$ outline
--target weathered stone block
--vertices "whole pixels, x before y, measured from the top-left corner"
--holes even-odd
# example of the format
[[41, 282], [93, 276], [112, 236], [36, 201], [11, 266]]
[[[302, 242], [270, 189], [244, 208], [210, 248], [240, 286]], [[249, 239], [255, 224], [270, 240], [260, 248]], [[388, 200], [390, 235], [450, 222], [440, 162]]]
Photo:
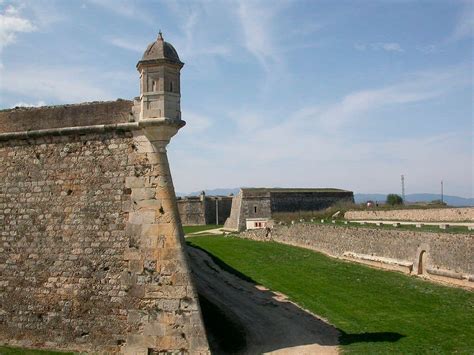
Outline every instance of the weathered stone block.
[[130, 212], [129, 215], [129, 222], [133, 224], [150, 224], [154, 223], [155, 219], [155, 211], [146, 209], [147, 210], [142, 210], [134, 212]]
[[131, 272], [139, 274], [143, 272], [143, 260], [130, 260], [129, 263], [129, 269]]
[[125, 186], [128, 188], [143, 188], [145, 185], [145, 179], [144, 177], [140, 177], [130, 176], [125, 178]]

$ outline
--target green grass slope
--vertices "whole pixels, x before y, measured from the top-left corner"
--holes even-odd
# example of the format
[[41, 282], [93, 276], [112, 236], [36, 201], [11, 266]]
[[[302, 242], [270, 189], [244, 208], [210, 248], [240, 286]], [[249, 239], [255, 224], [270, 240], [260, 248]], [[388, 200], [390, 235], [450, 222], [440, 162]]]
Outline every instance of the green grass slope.
[[70, 352], [59, 352], [55, 351], [39, 350], [20, 348], [8, 347], [4, 347], [0, 346], [0, 355], [71, 355], [74, 353]]
[[465, 290], [442, 286], [398, 273], [379, 270], [330, 258], [319, 253], [299, 248], [271, 242], [258, 242], [232, 237], [203, 236], [190, 238], [187, 243], [205, 250], [241, 273], [272, 290], [281, 292], [303, 307], [325, 318], [341, 331], [340, 343], [343, 350], [358, 353], [436, 354], [451, 353], [474, 354], [474, 293]]

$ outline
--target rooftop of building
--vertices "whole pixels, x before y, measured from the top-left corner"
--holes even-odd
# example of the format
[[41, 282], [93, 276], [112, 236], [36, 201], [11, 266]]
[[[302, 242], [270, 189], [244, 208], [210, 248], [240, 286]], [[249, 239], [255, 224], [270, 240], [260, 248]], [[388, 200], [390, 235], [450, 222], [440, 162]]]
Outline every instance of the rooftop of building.
[[177, 52], [173, 46], [169, 42], [164, 41], [161, 30], [155, 42], [150, 43], [144, 53], [142, 58], [139, 63], [148, 62], [153, 62], [159, 60], [164, 60], [175, 63], [181, 65], [183, 64], [180, 59]]
[[260, 192], [283, 193], [314, 193], [320, 192], [343, 193], [351, 193], [352, 191], [335, 188], [265, 188], [261, 187], [255, 188], [250, 188], [244, 187], [246, 188], [241, 188], [242, 191], [247, 192], [252, 192], [256, 193]]

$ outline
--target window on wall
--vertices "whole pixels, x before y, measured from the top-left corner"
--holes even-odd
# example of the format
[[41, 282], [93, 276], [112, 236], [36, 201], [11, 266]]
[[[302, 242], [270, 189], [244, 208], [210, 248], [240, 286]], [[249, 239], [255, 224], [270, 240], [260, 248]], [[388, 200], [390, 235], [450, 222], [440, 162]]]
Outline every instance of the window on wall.
[[170, 81], [169, 86], [169, 91], [172, 92], [173, 92], [173, 83], [174, 82]]
[[254, 213], [257, 213], [257, 206], [254, 206]]

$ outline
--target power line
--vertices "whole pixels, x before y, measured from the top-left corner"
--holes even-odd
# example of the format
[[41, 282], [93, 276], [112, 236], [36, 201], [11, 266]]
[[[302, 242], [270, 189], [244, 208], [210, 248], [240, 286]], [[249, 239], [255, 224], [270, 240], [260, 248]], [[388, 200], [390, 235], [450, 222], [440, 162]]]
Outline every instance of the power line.
[[405, 200], [405, 181], [403, 173], [401, 176], [401, 180], [402, 194], [403, 203], [407, 202]]
[[444, 193], [443, 188], [444, 190], [443, 181], [444, 180], [441, 180], [441, 202], [444, 203]]

